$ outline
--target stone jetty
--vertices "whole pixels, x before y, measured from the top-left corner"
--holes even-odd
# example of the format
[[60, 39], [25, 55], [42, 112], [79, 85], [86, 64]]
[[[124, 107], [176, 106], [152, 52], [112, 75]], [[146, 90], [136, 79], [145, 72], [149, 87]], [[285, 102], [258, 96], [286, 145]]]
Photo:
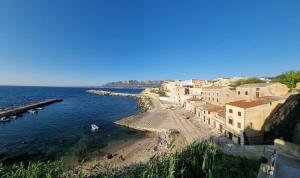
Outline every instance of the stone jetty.
[[152, 103], [150, 98], [144, 94], [144, 92], [140, 94], [123, 93], [113, 92], [106, 91], [100, 90], [88, 90], [85, 92], [92, 94], [107, 96], [115, 96], [128, 97], [132, 97], [136, 99], [137, 99], [138, 103], [138, 107], [142, 109], [142, 110], [146, 112], [147, 111], [152, 109]]
[[44, 106], [54, 103], [64, 101], [61, 99], [47, 99], [45, 100], [33, 103], [23, 105], [9, 108], [7, 108], [2, 111], [0, 111], [0, 117], [8, 117], [8, 116], [20, 114], [26, 112], [31, 109], [33, 109]]
[[136, 97], [139, 95], [137, 94], [124, 93], [112, 92], [100, 90], [87, 90], [87, 93], [95, 94], [99, 95], [110, 96], [116, 96], [131, 97]]

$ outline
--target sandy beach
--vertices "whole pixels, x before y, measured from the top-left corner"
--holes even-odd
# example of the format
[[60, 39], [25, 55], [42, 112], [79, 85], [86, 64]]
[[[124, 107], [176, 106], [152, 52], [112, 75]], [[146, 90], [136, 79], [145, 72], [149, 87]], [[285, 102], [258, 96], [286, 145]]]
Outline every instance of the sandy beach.
[[148, 111], [116, 121], [116, 124], [138, 130], [148, 132], [148, 137], [116, 145], [111, 145], [105, 150], [108, 154], [98, 159], [87, 162], [82, 165], [84, 169], [88, 170], [91, 167], [99, 162], [107, 164], [114, 168], [119, 168], [137, 163], [148, 161], [151, 157], [168, 153], [172, 151], [179, 150], [191, 143], [195, 140], [208, 139], [212, 136], [218, 134], [206, 126], [196, 125], [193, 122], [193, 118], [190, 113], [179, 107], [171, 109], [169, 106], [161, 103], [158, 96], [148, 92], [144, 92], [143, 95], [150, 98], [152, 102], [152, 109]]

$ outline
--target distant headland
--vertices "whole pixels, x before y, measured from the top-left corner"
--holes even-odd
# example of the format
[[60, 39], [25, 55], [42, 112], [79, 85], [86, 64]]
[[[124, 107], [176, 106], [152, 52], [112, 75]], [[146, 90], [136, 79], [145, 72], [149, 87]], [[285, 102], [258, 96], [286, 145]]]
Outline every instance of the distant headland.
[[163, 82], [163, 80], [127, 80], [123, 81], [111, 82], [101, 85], [100, 87], [109, 88], [135, 88], [139, 89], [139, 88], [156, 87], [160, 87]]

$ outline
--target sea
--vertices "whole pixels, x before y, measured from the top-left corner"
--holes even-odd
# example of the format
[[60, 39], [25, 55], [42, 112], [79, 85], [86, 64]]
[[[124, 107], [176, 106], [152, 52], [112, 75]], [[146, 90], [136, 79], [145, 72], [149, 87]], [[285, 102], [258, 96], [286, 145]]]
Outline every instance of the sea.
[[[62, 160], [68, 162], [79, 162], [83, 160], [90, 159], [91, 155], [96, 156], [103, 154], [102, 150], [112, 143], [120, 143], [139, 138], [145, 137], [145, 134], [131, 129], [116, 125], [113, 122], [122, 118], [139, 113], [140, 109], [137, 106], [137, 102], [134, 98], [111, 96], [103, 96], [86, 93], [89, 88], [65, 87], [38, 87], [0, 86], [0, 108], [12, 107], [49, 98], [56, 98], [63, 99], [63, 101], [46, 106], [36, 114], [25, 113], [20, 117], [9, 122], [5, 123], [0, 123], [0, 162], [6, 164], [10, 164], [22, 162], [49, 161]], [[141, 93], [143, 89], [106, 89], [103, 90], [127, 93]], [[100, 127], [98, 132], [91, 132], [91, 124], [95, 124]]]

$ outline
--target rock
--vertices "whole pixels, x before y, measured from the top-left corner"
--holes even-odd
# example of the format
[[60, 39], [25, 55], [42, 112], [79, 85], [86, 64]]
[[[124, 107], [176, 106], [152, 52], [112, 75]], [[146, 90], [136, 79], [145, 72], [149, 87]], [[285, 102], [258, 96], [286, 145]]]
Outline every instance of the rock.
[[120, 160], [125, 161], [125, 158], [121, 155], [119, 158]]
[[112, 159], [113, 157], [114, 156], [110, 153], [107, 154], [107, 159]]

